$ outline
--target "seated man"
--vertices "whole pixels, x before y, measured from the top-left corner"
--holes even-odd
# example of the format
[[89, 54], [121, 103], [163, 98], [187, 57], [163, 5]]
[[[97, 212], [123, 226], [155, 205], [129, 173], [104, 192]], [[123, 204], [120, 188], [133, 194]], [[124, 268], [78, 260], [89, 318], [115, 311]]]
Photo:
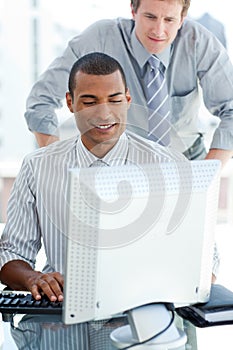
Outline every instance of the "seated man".
[[[185, 160], [184, 156], [174, 151], [169, 150], [150, 141], [133, 134], [126, 133], [127, 111], [130, 105], [131, 99], [122, 68], [116, 60], [102, 53], [91, 53], [81, 58], [73, 65], [69, 79], [69, 91], [66, 95], [67, 104], [71, 112], [75, 115], [76, 123], [81, 135], [68, 140], [57, 142], [34, 152], [26, 157], [15, 182], [9, 202], [8, 213], [8, 219], [0, 243], [1, 282], [16, 290], [29, 290], [35, 299], [39, 300], [43, 292], [53, 301], [63, 301], [63, 276], [64, 272], [68, 209], [66, 204], [68, 191], [68, 169], [75, 167], [87, 167], [95, 165], [96, 161], [100, 161], [108, 166], [117, 165], [123, 165], [131, 162], [136, 163], [144, 163]], [[47, 262], [42, 272], [34, 270], [37, 253], [41, 247], [42, 239], [45, 247]]]
[[[63, 301], [63, 293], [65, 257], [67, 238], [67, 221], [69, 208], [67, 204], [68, 188], [68, 169], [76, 167], [87, 167], [94, 166], [99, 162], [107, 166], [141, 163], [182, 161], [186, 159], [183, 155], [159, 145], [137, 135], [126, 132], [127, 112], [131, 102], [131, 97], [127, 87], [124, 72], [116, 60], [102, 53], [92, 53], [84, 56], [73, 65], [69, 78], [69, 91], [66, 95], [67, 104], [70, 110], [75, 116], [76, 122], [80, 135], [65, 141], [56, 142], [48, 146], [37, 150], [25, 158], [12, 190], [8, 210], [8, 219], [0, 243], [0, 263], [1, 271], [0, 278], [2, 283], [15, 290], [29, 290], [37, 301], [41, 298], [42, 293], [48, 296], [51, 301]], [[36, 258], [43, 242], [47, 260], [42, 272], [35, 270]], [[84, 344], [83, 349], [87, 349]]]

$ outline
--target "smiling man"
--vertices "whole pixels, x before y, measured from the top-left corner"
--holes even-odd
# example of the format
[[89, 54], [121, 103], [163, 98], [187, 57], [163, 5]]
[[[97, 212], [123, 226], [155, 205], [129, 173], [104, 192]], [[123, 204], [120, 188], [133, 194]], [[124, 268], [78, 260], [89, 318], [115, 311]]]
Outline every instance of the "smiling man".
[[[1, 282], [14, 289], [30, 291], [36, 299], [41, 299], [41, 293], [45, 294], [53, 301], [63, 301], [63, 277], [65, 262], [65, 248], [67, 240], [67, 221], [69, 208], [67, 204], [68, 192], [68, 169], [76, 167], [89, 167], [94, 166], [99, 162], [106, 166], [176, 161], [186, 159], [182, 154], [167, 150], [163, 147], [131, 133], [125, 132], [128, 110], [131, 100], [124, 73], [118, 62], [109, 56], [101, 53], [92, 53], [82, 57], [73, 65], [69, 79], [69, 90], [66, 94], [67, 104], [71, 112], [74, 113], [80, 134], [68, 140], [57, 142], [36, 151], [25, 158], [20, 172], [16, 179], [9, 202], [8, 219], [0, 243], [0, 250]], [[36, 257], [41, 245], [42, 239], [45, 247], [47, 262], [42, 272], [34, 270]]]
[[[14, 184], [8, 207], [8, 219], [0, 241], [0, 265], [1, 269], [0, 278], [2, 283], [16, 290], [27, 290], [31, 292], [35, 299], [39, 300], [43, 292], [53, 301], [63, 301], [63, 292], [65, 257], [69, 211], [68, 198], [68, 172], [70, 168], [79, 168], [97, 166], [123, 166], [127, 164], [134, 164], [182, 161], [187, 160], [181, 153], [166, 148], [126, 130], [127, 122], [127, 116], [131, 102], [130, 92], [127, 86], [125, 75], [120, 64], [113, 58], [105, 54], [96, 52], [85, 55], [74, 63], [70, 72], [68, 84], [69, 90], [66, 94], [67, 106], [74, 115], [80, 134], [70, 139], [53, 143], [46, 147], [41, 148], [26, 157]], [[43, 241], [47, 260], [42, 271], [35, 271], [36, 258]], [[214, 267], [217, 262], [218, 256], [214, 257]], [[86, 349], [85, 344], [79, 349]]]
[[[75, 115], [77, 126], [81, 134], [81, 139], [86, 148], [96, 156], [102, 158], [115, 144], [121, 135], [125, 131], [127, 120], [127, 112], [130, 105], [131, 99], [126, 83], [124, 74], [120, 67], [115, 71], [110, 74], [103, 74], [105, 71], [103, 64], [99, 67], [96, 61], [98, 68], [95, 72], [91, 66], [91, 70], [85, 67], [86, 61], [91, 56], [87, 56], [87, 58], [77, 62], [73, 67], [70, 75], [69, 84], [69, 92], [66, 93], [67, 104], [71, 112]], [[96, 60], [101, 57], [96, 54]], [[80, 67], [80, 62], [85, 62]], [[109, 67], [106, 71], [108, 73]]]

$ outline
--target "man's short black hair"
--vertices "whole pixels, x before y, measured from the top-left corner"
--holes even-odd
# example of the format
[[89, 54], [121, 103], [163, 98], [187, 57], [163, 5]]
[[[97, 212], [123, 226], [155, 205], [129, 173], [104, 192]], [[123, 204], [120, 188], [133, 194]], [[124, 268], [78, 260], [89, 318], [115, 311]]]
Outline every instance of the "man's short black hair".
[[80, 71], [86, 74], [95, 75], [108, 75], [113, 73], [118, 70], [120, 71], [125, 88], [125, 92], [127, 89], [126, 78], [123, 70], [119, 62], [112, 57], [106, 54], [98, 52], [93, 52], [83, 56], [75, 62], [71, 69], [68, 84], [68, 88], [73, 100], [73, 93], [76, 87], [76, 81], [75, 77], [78, 71]]

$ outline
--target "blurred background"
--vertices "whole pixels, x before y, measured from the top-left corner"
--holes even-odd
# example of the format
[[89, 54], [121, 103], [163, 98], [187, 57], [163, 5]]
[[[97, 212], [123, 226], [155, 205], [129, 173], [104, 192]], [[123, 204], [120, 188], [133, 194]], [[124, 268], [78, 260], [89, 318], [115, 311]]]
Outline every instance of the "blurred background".
[[[10, 190], [23, 158], [28, 153], [32, 151], [37, 147], [33, 135], [28, 131], [24, 116], [26, 99], [34, 82], [47, 67], [65, 48], [69, 39], [76, 35], [96, 20], [104, 18], [131, 17], [130, 6], [130, 0], [119, 0], [115, 1], [103, 0], [87, 0], [83, 1], [73, 0], [58, 1], [54, 0], [0, 0], [0, 137], [0, 223], [4, 224], [6, 217], [6, 208]], [[218, 282], [233, 290], [233, 279], [231, 269], [233, 262], [232, 254], [233, 246], [232, 230], [233, 204], [233, 167], [231, 161], [222, 174], [216, 235], [222, 262]], [[219, 38], [227, 49], [231, 58], [233, 58], [233, 24], [229, 1], [225, 0], [214, 2], [210, 0], [200, 1], [192, 0], [189, 16], [208, 26]], [[225, 348], [220, 344], [225, 343], [227, 349], [233, 348], [233, 326], [215, 328], [198, 330], [198, 338], [200, 350]], [[212, 133], [217, 124], [217, 120], [213, 117], [209, 118], [208, 112], [202, 107], [200, 117], [200, 122], [206, 135], [207, 146]], [[58, 112], [60, 122], [64, 127], [64, 136], [69, 134], [70, 124], [65, 122], [71, 117], [66, 107], [65, 107]]]
[[[50, 0], [0, 0], [0, 121], [0, 161], [20, 161], [25, 154], [36, 147], [34, 138], [28, 130], [24, 118], [25, 102], [33, 83], [55, 57], [62, 53], [69, 39], [80, 32], [93, 22], [101, 18], [130, 17], [130, 0], [118, 0], [114, 2], [106, 0], [87, 0], [83, 1], [73, 0], [60, 1]], [[231, 13], [227, 0], [216, 2], [205, 0], [205, 2], [192, 1], [189, 15], [198, 20], [205, 14], [210, 15], [212, 20], [217, 20], [224, 25], [225, 34], [228, 52], [233, 58], [233, 40], [229, 37], [233, 31], [233, 25]], [[65, 107], [59, 114], [61, 123], [70, 115]]]

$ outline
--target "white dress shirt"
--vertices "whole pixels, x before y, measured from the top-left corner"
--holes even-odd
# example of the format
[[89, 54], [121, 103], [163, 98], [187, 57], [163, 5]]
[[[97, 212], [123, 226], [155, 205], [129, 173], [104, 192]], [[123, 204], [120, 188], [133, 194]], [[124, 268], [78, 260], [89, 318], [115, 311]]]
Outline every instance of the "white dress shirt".
[[[80, 138], [75, 137], [68, 140], [58, 142], [37, 150], [25, 158], [20, 171], [14, 184], [8, 207], [8, 219], [0, 243], [0, 267], [11, 260], [18, 259], [26, 261], [34, 268], [37, 254], [43, 242], [47, 259], [46, 265], [43, 271], [49, 272], [58, 271], [64, 274], [66, 243], [68, 228], [68, 220], [69, 206], [67, 201], [69, 190], [68, 169], [78, 167], [89, 167], [97, 158], [85, 148]], [[140, 137], [129, 133], [124, 133], [116, 144], [102, 160], [109, 166], [134, 163], [134, 164], [185, 160], [184, 156], [177, 152], [172, 151]]]

